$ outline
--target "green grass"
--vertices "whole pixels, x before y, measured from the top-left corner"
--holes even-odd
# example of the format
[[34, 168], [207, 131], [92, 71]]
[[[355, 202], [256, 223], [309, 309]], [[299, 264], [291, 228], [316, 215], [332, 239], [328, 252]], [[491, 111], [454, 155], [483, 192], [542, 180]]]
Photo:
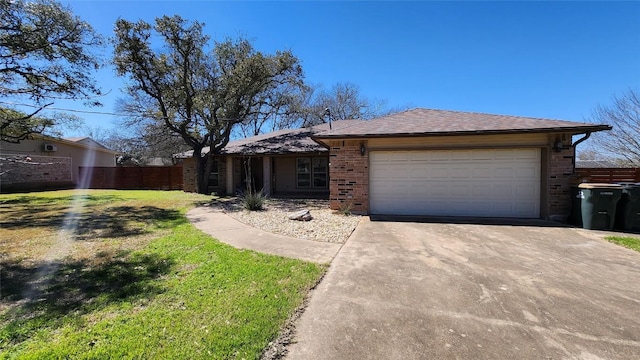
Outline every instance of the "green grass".
[[636, 251], [640, 252], [640, 238], [637, 238], [625, 236], [609, 236], [605, 238], [605, 239], [610, 242], [623, 246]]
[[[259, 357], [325, 270], [321, 265], [239, 250], [223, 244], [195, 229], [184, 217], [186, 210], [197, 203], [209, 201], [209, 197], [179, 192], [144, 191], [60, 191], [0, 196], [0, 247], [8, 249], [1, 258], [0, 287], [0, 359], [93, 359], [116, 358], [167, 359], [254, 359]], [[59, 231], [66, 227], [75, 227], [75, 231]]]

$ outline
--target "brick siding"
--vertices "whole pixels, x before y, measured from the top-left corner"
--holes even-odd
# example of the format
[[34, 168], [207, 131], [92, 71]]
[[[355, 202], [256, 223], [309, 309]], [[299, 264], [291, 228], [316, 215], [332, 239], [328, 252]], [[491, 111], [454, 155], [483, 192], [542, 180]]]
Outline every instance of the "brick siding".
[[[561, 152], [556, 152], [552, 149], [549, 150], [548, 187], [547, 219], [557, 221], [566, 221], [571, 211], [571, 184], [574, 171], [574, 166], [575, 148], [570, 145], [570, 138], [564, 141], [565, 148]], [[550, 136], [552, 142], [555, 136]]]
[[[183, 191], [188, 192], [197, 192], [196, 181], [196, 164], [194, 158], [188, 158], [184, 159], [183, 166]], [[217, 187], [210, 187], [210, 190], [216, 193], [221, 195], [226, 194], [226, 158], [222, 156], [223, 157], [217, 157], [218, 163], [219, 178]]]
[[361, 154], [361, 146], [367, 146], [366, 141], [352, 140], [345, 141], [330, 141], [330, 147], [329, 168], [330, 182], [329, 186], [330, 190], [330, 205], [331, 209], [337, 210], [349, 208], [353, 213], [367, 214], [369, 210], [369, 202], [368, 197], [369, 188], [368, 149], [364, 156]]
[[34, 183], [52, 183], [61, 182], [72, 183], [72, 159], [68, 157], [39, 156], [33, 155], [27, 156], [7, 155], [3, 155], [2, 166], [1, 170], [3, 174], [1, 180], [3, 185]]
[[196, 183], [196, 169], [195, 160], [192, 158], [186, 158], [183, 162], [183, 192], [197, 192]]

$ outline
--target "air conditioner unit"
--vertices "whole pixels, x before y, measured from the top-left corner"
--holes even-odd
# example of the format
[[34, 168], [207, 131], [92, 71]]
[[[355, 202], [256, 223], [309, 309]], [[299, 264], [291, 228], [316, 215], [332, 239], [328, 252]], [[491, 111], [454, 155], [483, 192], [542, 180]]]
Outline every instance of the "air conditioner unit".
[[44, 144], [43, 150], [46, 152], [53, 152], [57, 151], [57, 147], [55, 145], [51, 144]]

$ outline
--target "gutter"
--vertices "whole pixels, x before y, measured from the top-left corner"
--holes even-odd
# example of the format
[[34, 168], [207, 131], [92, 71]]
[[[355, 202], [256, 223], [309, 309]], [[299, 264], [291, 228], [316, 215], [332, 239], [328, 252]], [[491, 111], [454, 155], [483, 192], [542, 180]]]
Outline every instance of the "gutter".
[[520, 129], [498, 130], [455, 131], [445, 132], [401, 133], [373, 134], [361, 133], [363, 134], [331, 134], [310, 136], [314, 141], [321, 140], [340, 139], [351, 138], [349, 139], [368, 138], [406, 137], [444, 136], [455, 136], [505, 134], [532, 133], [572, 132], [574, 134], [588, 133], [598, 131], [610, 130], [613, 128], [608, 125], [596, 125], [598, 126], [580, 127], [565, 127], [534, 129]]

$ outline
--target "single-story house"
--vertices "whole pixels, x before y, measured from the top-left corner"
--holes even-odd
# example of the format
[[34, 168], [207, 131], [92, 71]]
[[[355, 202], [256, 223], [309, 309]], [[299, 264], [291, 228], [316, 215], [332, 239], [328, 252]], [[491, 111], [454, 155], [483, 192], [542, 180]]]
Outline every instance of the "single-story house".
[[[570, 188], [574, 172], [575, 146], [593, 132], [612, 129], [610, 126], [557, 120], [418, 108], [366, 121], [337, 121], [330, 130], [327, 124], [307, 129], [287, 130], [245, 139], [230, 143], [225, 157], [217, 160], [218, 173], [214, 175], [219, 189], [231, 193], [235, 186], [242, 186], [243, 172], [242, 159], [251, 158], [250, 165], [255, 168], [255, 183], [262, 184], [266, 192], [272, 194], [316, 191], [329, 194], [331, 209], [349, 208], [354, 212], [365, 214], [505, 217], [565, 220], [571, 211]], [[187, 169], [195, 167], [185, 164], [185, 184], [195, 182], [193, 177], [187, 179]], [[574, 135], [586, 135], [573, 143]]]
[[[270, 196], [296, 196], [329, 197], [329, 152], [327, 148], [311, 139], [311, 135], [331, 129], [328, 123], [297, 129], [285, 129], [229, 142], [222, 153], [215, 157], [209, 180], [209, 192], [220, 194], [234, 194], [246, 188], [250, 173], [252, 186]], [[184, 191], [196, 192], [195, 162], [191, 150], [179, 155], [183, 159], [183, 175]], [[332, 130], [365, 122], [360, 120], [342, 120], [331, 123]], [[203, 149], [204, 154], [209, 153], [209, 147]]]
[[79, 168], [85, 166], [92, 166], [115, 167], [117, 153], [88, 137], [57, 138], [33, 134], [32, 138], [24, 140], [17, 144], [2, 141], [0, 149], [0, 163], [2, 167], [0, 181], [3, 191], [12, 189], [29, 190], [57, 187], [74, 187], [81, 182]]

